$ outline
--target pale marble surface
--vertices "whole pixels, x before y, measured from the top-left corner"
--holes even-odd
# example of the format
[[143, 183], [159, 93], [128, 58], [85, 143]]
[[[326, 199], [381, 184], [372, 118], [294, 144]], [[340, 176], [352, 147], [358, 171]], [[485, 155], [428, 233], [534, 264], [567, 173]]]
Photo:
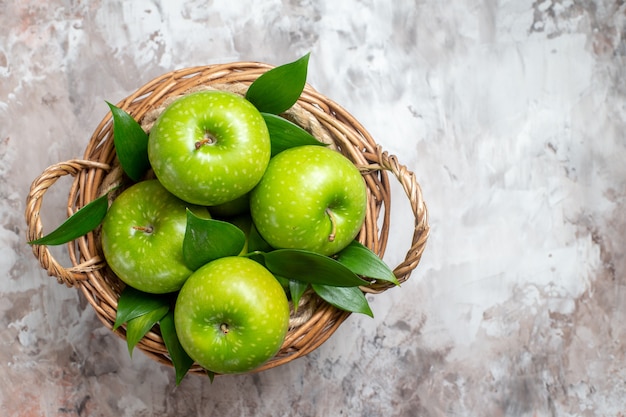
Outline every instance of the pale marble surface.
[[[266, 1], [127, 1], [10, 0], [0, 2], [0, 209], [3, 225], [0, 232], [0, 416], [445, 416], [623, 416], [626, 412], [625, 282], [626, 114], [626, 7], [621, 1], [549, 0], [471, 1], [280, 0]], [[372, 299], [375, 319], [353, 315], [325, 345], [307, 357], [258, 375], [219, 378], [212, 386], [205, 378], [189, 377], [176, 389], [172, 372], [139, 354], [129, 359], [123, 342], [105, 330], [80, 295], [48, 278], [25, 244], [24, 199], [31, 181], [49, 164], [80, 156], [91, 133], [107, 110], [104, 100], [119, 100], [153, 77], [179, 67], [252, 59], [280, 65], [307, 52], [312, 51], [309, 82], [359, 118], [377, 141], [417, 173], [430, 209], [432, 234], [421, 265], [405, 285]], [[60, 182], [48, 199], [50, 223], [62, 218], [68, 182]], [[386, 259], [397, 263], [406, 247], [404, 229], [398, 225]], [[393, 216], [401, 222], [407, 211], [398, 196]]]

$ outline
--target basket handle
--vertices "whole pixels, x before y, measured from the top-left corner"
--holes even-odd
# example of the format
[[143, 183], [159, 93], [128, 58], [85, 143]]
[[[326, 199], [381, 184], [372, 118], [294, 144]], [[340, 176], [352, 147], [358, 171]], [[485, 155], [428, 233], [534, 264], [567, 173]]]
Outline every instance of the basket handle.
[[[70, 175], [74, 177], [82, 171], [88, 169], [101, 169], [107, 171], [111, 168], [108, 164], [86, 160], [74, 159], [52, 165], [45, 169], [32, 183], [26, 202], [25, 217], [27, 225], [27, 241], [32, 241], [42, 236], [43, 227], [40, 214], [44, 194], [58, 179], [66, 175]], [[99, 269], [102, 262], [98, 259], [92, 259], [70, 268], [63, 267], [54, 258], [46, 245], [32, 245], [33, 252], [38, 259], [42, 267], [47, 271], [49, 276], [55, 276], [58, 282], [64, 284], [69, 287], [76, 286], [78, 282], [86, 279], [85, 272]]]
[[400, 183], [409, 199], [414, 217], [414, 227], [411, 245], [406, 254], [405, 260], [396, 267], [393, 272], [401, 283], [407, 280], [413, 270], [417, 267], [425, 248], [429, 235], [428, 210], [423, 198], [421, 187], [415, 177], [415, 174], [405, 166], [399, 163], [396, 156], [390, 155], [379, 146], [377, 149], [379, 162], [382, 168], [390, 170]]

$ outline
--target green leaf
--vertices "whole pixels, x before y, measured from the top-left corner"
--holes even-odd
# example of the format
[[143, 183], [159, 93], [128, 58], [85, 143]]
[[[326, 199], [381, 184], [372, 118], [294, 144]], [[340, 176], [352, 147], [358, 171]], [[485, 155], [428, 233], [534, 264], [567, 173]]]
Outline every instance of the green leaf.
[[249, 231], [248, 238], [248, 252], [269, 252], [273, 250], [273, 249], [261, 236], [253, 223], [252, 223]]
[[274, 277], [281, 286], [285, 292], [289, 291], [289, 288], [290, 280], [286, 278], [280, 276], [274, 275]]
[[91, 231], [101, 224], [104, 218], [108, 209], [108, 193], [92, 201], [77, 211], [63, 222], [59, 227], [47, 235], [43, 237], [27, 242], [31, 245], [58, 245], [67, 243]]
[[250, 86], [245, 97], [262, 113], [280, 114], [294, 105], [302, 93], [305, 85], [307, 76], [308, 62], [310, 54], [307, 54], [296, 61], [276, 67], [266, 72], [257, 78]]
[[365, 296], [359, 288], [360, 287], [336, 287], [314, 284], [312, 284], [313, 290], [324, 300], [330, 304], [338, 308], [346, 311], [365, 314], [373, 318], [373, 313]]
[[336, 260], [349, 268], [353, 272], [359, 275], [379, 280], [387, 281], [399, 286], [399, 282], [393, 272], [386, 263], [367, 247], [355, 240], [349, 245], [337, 254]]
[[166, 305], [136, 317], [128, 321], [126, 327], [126, 337], [129, 354], [132, 356], [133, 349], [136, 345], [147, 333], [157, 323], [166, 315], [169, 310], [169, 305]]
[[289, 289], [294, 308], [294, 311], [297, 311], [300, 298], [310, 285], [304, 282], [293, 280], [289, 280]]
[[298, 146], [309, 145], [313, 145], [328, 146], [318, 140], [308, 132], [296, 124], [289, 121], [280, 116], [268, 113], [261, 113], [264, 119], [268, 128], [271, 144], [271, 155], [272, 157], [286, 149]]
[[171, 295], [161, 295], [145, 293], [127, 285], [119, 296], [115, 322], [113, 326], [113, 331], [123, 324], [133, 319], [164, 307], [169, 307], [171, 301], [170, 299]]
[[261, 265], [265, 266], [265, 261], [264, 257], [265, 253], [260, 251], [254, 251], [241, 255], [248, 258], [260, 264]]
[[309, 251], [293, 249], [280, 249], [264, 254], [265, 264], [266, 268], [274, 274], [293, 280], [301, 281], [306, 283], [345, 287], [363, 285], [368, 285], [369, 283], [359, 277], [342, 264], [332, 258]]
[[226, 256], [238, 256], [244, 247], [246, 240], [245, 233], [238, 227], [231, 223], [224, 221], [212, 219], [201, 218], [195, 215], [191, 210], [187, 210], [187, 225], [183, 243], [183, 256], [186, 266], [192, 270], [195, 270], [209, 262], [215, 259]]
[[179, 385], [182, 380], [192, 366], [194, 362], [189, 356], [183, 348], [176, 333], [174, 318], [174, 311], [170, 310], [160, 321], [160, 326], [161, 334], [175, 370], [176, 380], [176, 385]]
[[150, 167], [147, 150], [148, 142], [148, 134], [142, 129], [141, 125], [126, 112], [112, 104], [107, 102], [113, 117], [113, 124], [114, 144], [117, 156], [124, 171], [133, 181], [139, 182]]

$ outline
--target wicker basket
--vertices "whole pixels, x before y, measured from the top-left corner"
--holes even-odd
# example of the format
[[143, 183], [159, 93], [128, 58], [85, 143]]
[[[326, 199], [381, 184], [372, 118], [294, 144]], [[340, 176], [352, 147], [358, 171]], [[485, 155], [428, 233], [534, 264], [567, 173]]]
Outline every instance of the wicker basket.
[[[399, 181], [406, 194], [413, 212], [413, 237], [403, 262], [393, 270], [400, 282], [406, 281], [419, 262], [427, 240], [429, 231], [427, 210], [420, 187], [413, 173], [377, 145], [358, 121], [341, 107], [307, 85], [298, 103], [283, 115], [344, 154], [360, 169], [368, 187], [368, 203], [366, 221], [357, 239], [382, 257], [387, 243], [391, 218], [389, 172]], [[62, 176], [72, 175], [74, 179], [69, 193], [68, 215], [104, 193], [115, 185], [124, 184], [124, 177], [118, 163], [113, 144], [111, 113], [108, 113], [95, 130], [84, 153], [84, 159], [71, 160], [50, 166], [32, 183], [26, 206], [27, 237], [29, 241], [41, 237], [43, 228], [40, 217], [43, 196], [51, 185]], [[117, 105], [142, 123], [146, 131], [168, 100], [199, 88], [227, 89], [242, 94], [256, 78], [273, 66], [254, 62], [239, 62], [227, 64], [189, 68], [168, 73], [149, 82]], [[101, 252], [99, 229], [69, 243], [69, 256], [73, 267], [63, 267], [51, 254], [47, 247], [34, 245], [32, 250], [43, 268], [60, 283], [79, 289], [93, 307], [98, 317], [107, 328], [111, 329], [115, 320], [118, 297], [124, 285], [106, 265]], [[264, 365], [253, 372], [269, 369], [310, 353], [326, 341], [350, 314], [327, 304], [314, 295], [302, 297], [297, 314], [292, 313], [289, 330], [281, 350]], [[157, 327], [140, 341], [137, 347], [150, 357], [163, 364], [172, 365]], [[394, 285], [381, 281], [361, 290], [368, 293], [381, 293]], [[190, 373], [206, 373], [201, 367], [194, 365]], [[123, 326], [115, 331], [120, 337], [125, 338], [125, 330]]]

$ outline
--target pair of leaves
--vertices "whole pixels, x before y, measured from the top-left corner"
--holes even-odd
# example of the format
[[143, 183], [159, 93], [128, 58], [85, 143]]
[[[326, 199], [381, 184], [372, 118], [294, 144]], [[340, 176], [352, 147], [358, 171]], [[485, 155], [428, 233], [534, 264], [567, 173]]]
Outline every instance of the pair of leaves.
[[360, 276], [399, 284], [393, 272], [377, 255], [368, 248], [354, 240], [350, 245], [336, 255], [336, 259], [308, 251], [292, 249], [280, 249], [265, 253], [257, 253], [262, 259], [263, 264], [275, 275], [288, 280], [290, 293], [296, 307], [301, 296], [309, 285], [323, 299], [338, 308], [348, 311], [366, 314], [372, 316], [367, 300], [359, 287], [369, 285], [368, 281], [364, 280]]
[[267, 269], [275, 275], [289, 280], [289, 289], [295, 309], [297, 308], [300, 298], [309, 286], [323, 299], [336, 307], [347, 311], [366, 314], [372, 318], [373, 314], [366, 299], [359, 287], [361, 285], [369, 285], [367, 281], [361, 278], [342, 264], [332, 258], [309, 251], [292, 249], [281, 249], [262, 254], [263, 261]]
[[284, 150], [295, 146], [312, 145], [325, 145], [299, 126], [277, 115], [292, 107], [299, 99], [304, 89], [306, 82], [310, 54], [306, 54], [298, 60], [272, 69], [264, 73], [253, 82], [246, 93], [245, 98], [249, 101], [261, 112], [270, 133], [271, 145], [271, 155], [274, 156]]
[[119, 297], [115, 323], [113, 327], [113, 331], [126, 322], [126, 338], [128, 350], [131, 356], [134, 349], [139, 341], [158, 323], [160, 327], [161, 335], [174, 367], [176, 376], [176, 384], [179, 385], [182, 380], [192, 366], [194, 362], [184, 350], [181, 345], [177, 335], [174, 323], [174, 312], [172, 308], [173, 300], [172, 295], [164, 295], [148, 294], [127, 286], [122, 292]]
[[272, 69], [264, 73], [253, 82], [246, 93], [245, 98], [249, 101], [261, 112], [270, 133], [271, 145], [271, 155], [274, 156], [284, 150], [295, 146], [312, 145], [325, 145], [299, 126], [277, 115], [292, 107], [299, 99], [305, 86], [306, 82], [310, 54], [306, 54], [298, 60]]
[[279, 249], [263, 254], [264, 263], [267, 269], [271, 271], [275, 275], [308, 283], [340, 287], [348, 287], [353, 286], [368, 285], [369, 283], [358, 276], [348, 268], [333, 258], [310, 251], [295, 249]]

